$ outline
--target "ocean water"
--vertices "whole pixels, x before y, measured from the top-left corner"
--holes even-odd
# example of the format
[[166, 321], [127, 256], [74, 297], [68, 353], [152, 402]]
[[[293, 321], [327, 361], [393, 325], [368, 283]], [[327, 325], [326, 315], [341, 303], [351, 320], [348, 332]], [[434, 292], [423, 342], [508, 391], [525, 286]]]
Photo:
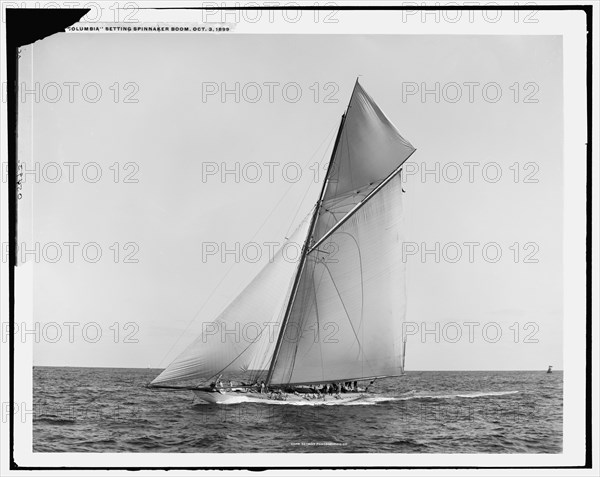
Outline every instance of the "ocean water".
[[453, 453], [562, 453], [563, 374], [559, 371], [547, 375], [545, 371], [409, 372], [402, 378], [381, 379], [372, 387], [370, 396], [357, 402], [342, 404], [318, 404], [309, 401], [299, 404], [280, 402], [251, 402], [228, 405], [212, 405], [195, 402], [190, 391], [149, 390], [143, 386], [160, 372], [149, 369], [77, 368], [35, 367], [33, 373], [33, 452], [320, 452]]

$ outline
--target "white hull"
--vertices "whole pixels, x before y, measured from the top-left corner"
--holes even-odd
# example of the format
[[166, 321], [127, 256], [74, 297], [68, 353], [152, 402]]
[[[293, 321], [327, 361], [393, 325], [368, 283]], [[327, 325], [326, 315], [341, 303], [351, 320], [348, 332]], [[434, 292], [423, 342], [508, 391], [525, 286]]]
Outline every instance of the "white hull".
[[232, 404], [244, 402], [251, 402], [259, 400], [274, 402], [274, 401], [283, 402], [301, 402], [328, 403], [351, 402], [365, 397], [364, 393], [352, 393], [336, 395], [324, 395], [317, 397], [306, 395], [299, 395], [286, 393], [282, 395], [274, 393], [264, 394], [253, 392], [240, 393], [236, 392], [215, 392], [199, 390], [192, 390], [195, 397], [202, 401], [212, 404]]
[[[192, 390], [195, 397], [201, 400], [211, 404], [217, 404], [230, 403], [243, 402], [248, 399], [246, 399], [246, 393], [224, 392], [221, 393], [217, 392], [206, 391], [196, 390]], [[258, 394], [252, 394], [254, 396]]]

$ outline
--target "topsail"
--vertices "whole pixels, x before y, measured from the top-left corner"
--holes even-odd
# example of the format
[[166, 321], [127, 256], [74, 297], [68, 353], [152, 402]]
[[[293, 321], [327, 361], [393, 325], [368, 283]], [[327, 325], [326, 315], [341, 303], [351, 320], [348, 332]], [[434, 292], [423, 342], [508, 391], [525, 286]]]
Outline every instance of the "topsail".
[[415, 150], [413, 146], [403, 138], [395, 127], [357, 81], [344, 119], [328, 176], [323, 201], [319, 210], [319, 216], [316, 230], [312, 240], [318, 240], [336, 223], [369, 194], [378, 185], [401, 165]]
[[269, 385], [333, 382], [402, 374], [403, 368], [402, 326], [406, 309], [404, 265], [401, 255], [402, 231], [402, 190], [399, 169], [415, 149], [398, 131], [357, 81], [347, 110], [342, 120], [321, 194], [310, 219], [303, 222], [292, 239], [304, 245], [298, 263], [287, 263], [277, 256], [218, 318], [216, 323], [277, 323], [277, 336], [261, 330], [253, 342], [229, 343], [203, 335], [185, 350], [153, 383], [159, 383], [183, 379], [209, 379], [220, 373], [238, 375], [253, 372], [252, 380], [266, 377]]

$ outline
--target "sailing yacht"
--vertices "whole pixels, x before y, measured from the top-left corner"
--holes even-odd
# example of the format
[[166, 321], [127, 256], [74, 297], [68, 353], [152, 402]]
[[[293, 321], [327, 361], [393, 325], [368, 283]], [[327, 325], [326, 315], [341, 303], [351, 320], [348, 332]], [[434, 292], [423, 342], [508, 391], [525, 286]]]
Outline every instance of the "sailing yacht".
[[[197, 339], [148, 385], [153, 388], [192, 390], [197, 398], [210, 403], [232, 403], [252, 399], [302, 400], [307, 399], [346, 401], [359, 399], [366, 391], [355, 383], [403, 375], [405, 350], [402, 327], [406, 312], [405, 269], [401, 254], [403, 228], [401, 166], [416, 150], [398, 131], [357, 80], [348, 105], [341, 120], [320, 195], [310, 214], [300, 224], [287, 242], [303, 244], [296, 262], [284, 258], [285, 243], [273, 258]], [[241, 329], [246, 326], [257, 328], [255, 340], [243, 339], [226, 330]]]

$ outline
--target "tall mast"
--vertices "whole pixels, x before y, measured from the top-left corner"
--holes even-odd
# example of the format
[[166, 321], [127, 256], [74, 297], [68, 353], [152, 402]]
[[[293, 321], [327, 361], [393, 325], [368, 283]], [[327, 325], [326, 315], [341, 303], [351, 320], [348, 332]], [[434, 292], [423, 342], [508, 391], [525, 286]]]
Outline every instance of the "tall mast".
[[267, 376], [266, 385], [270, 384], [277, 360], [280, 351], [283, 338], [298, 288], [303, 269], [306, 262], [306, 257], [314, 231], [326, 190], [330, 173], [332, 168], [344, 125], [349, 106], [358, 82], [358, 77], [357, 79], [347, 107], [341, 119], [332, 153], [324, 180], [319, 198], [315, 206], [308, 233], [303, 245], [301, 253], [301, 258], [292, 288], [292, 292], [290, 296], [280, 330], [270, 366]]

